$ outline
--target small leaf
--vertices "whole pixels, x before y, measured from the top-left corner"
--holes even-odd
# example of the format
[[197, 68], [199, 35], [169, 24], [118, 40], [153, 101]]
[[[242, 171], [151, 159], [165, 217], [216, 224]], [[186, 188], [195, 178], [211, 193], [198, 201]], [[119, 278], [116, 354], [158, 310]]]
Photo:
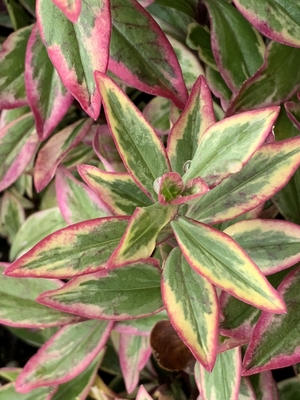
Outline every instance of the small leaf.
[[122, 321], [115, 323], [114, 328], [117, 332], [124, 333], [141, 336], [149, 336], [154, 325], [158, 322], [167, 318], [167, 314], [165, 310], [157, 314], [135, 320], [128, 320]]
[[239, 390], [238, 399], [239, 400], [257, 400], [253, 389], [250, 382], [248, 378], [244, 377], [241, 377], [241, 381]]
[[195, 271], [216, 285], [243, 301], [269, 312], [284, 313], [285, 309], [284, 303], [279, 295], [276, 291], [268, 282], [259, 269], [233, 239], [221, 232], [201, 223], [180, 216], [178, 219], [171, 222], [178, 244], [187, 261]]
[[144, 387], [145, 386], [141, 385], [137, 393], [136, 400], [153, 400], [153, 399], [148, 393]]
[[[99, 321], [91, 320], [81, 322], [63, 327], [43, 345], [35, 355], [28, 361], [23, 370], [16, 380], [16, 390], [21, 393], [27, 393], [38, 387], [52, 385], [65, 382], [73, 378], [83, 372], [90, 364], [104, 346], [108, 338], [113, 325], [104, 321]], [[76, 357], [73, 356], [76, 351]]]
[[37, 300], [41, 303], [51, 307], [81, 315], [88, 318], [97, 319], [119, 320], [140, 318], [157, 313], [163, 308], [160, 291], [160, 282], [161, 272], [155, 259], [149, 259], [112, 270], [103, 270], [99, 272], [75, 278], [69, 282], [61, 289], [43, 293]]
[[273, 379], [272, 372], [273, 371], [266, 371], [259, 374], [253, 375], [249, 377], [252, 385], [254, 389], [256, 397], [256, 400], [282, 400], [279, 395], [279, 392], [277, 386], [277, 382]]
[[63, 278], [89, 273], [105, 268], [108, 259], [123, 235], [128, 223], [128, 218], [124, 216], [117, 217], [109, 217], [90, 220], [81, 222], [56, 231], [42, 240], [29, 251], [14, 262], [5, 272], [9, 276], [37, 277], [44, 276], [48, 278], [58, 277]]
[[13, 242], [19, 229], [24, 222], [25, 218], [24, 208], [22, 206], [19, 200], [10, 191], [6, 191], [1, 199], [0, 208], [0, 224], [1, 230], [7, 238], [9, 243]]
[[150, 194], [154, 199], [156, 194], [153, 188], [153, 184], [156, 178], [161, 176], [170, 170], [169, 163], [164, 146], [154, 130], [145, 119], [143, 115], [124, 93], [109, 77], [97, 72], [95, 76], [101, 94], [103, 99], [103, 104], [107, 119], [119, 152], [124, 164], [136, 182], [146, 194]]
[[184, 184], [179, 174], [175, 172], [165, 173], [160, 179], [159, 177], [159, 186], [158, 199], [160, 203], [166, 205], [170, 203], [174, 200], [179, 196], [180, 196], [184, 188]]

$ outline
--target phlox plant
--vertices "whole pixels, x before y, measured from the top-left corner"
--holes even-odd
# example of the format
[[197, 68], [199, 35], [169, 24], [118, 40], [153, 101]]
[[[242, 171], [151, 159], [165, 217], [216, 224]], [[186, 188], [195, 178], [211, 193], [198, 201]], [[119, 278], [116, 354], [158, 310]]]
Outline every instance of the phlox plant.
[[[10, 245], [9, 259], [0, 263], [0, 322], [15, 335], [38, 348], [23, 368], [1, 366], [0, 375], [4, 383], [0, 388], [0, 399], [36, 400], [109, 399], [288, 400], [300, 396], [300, 385], [297, 378], [300, 360], [300, 177], [298, 169], [300, 162], [300, 6], [297, 0], [96, 0], [5, 0], [0, 22], [6, 31], [0, 54], [0, 233]], [[271, 371], [293, 365], [292, 377], [276, 384]]]

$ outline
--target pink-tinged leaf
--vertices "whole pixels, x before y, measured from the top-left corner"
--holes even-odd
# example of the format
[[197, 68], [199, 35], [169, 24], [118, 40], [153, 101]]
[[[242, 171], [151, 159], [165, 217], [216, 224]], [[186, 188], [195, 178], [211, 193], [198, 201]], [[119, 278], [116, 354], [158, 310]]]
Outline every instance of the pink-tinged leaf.
[[171, 222], [172, 227], [178, 244], [181, 249], [183, 254], [187, 261], [195, 271], [213, 283], [234, 296], [260, 309], [266, 310], [269, 312], [284, 313], [286, 309], [283, 301], [277, 292], [268, 282], [259, 269], [238, 244], [231, 238], [225, 234], [209, 226], [187, 218], [179, 217]]
[[206, 193], [210, 190], [208, 186], [205, 181], [204, 181], [200, 177], [189, 180], [185, 186], [185, 187], [180, 196], [172, 201], [171, 204], [177, 205], [184, 204], [195, 203], [199, 197], [200, 197]]
[[[300, 49], [287, 46], [271, 41], [267, 47], [265, 54], [265, 59], [263, 64], [255, 75], [245, 81], [235, 98], [233, 98], [226, 111], [227, 116], [233, 115], [238, 111], [245, 111], [251, 109], [258, 109], [273, 105], [280, 105], [298, 91], [300, 86], [300, 72], [298, 66], [300, 62]], [[285, 74], [288, 69], [289, 74]]]
[[100, 352], [85, 370], [80, 374], [71, 380], [64, 383], [59, 386], [57, 391], [51, 400], [64, 400], [69, 399], [86, 400], [91, 388], [95, 381], [99, 367], [102, 361], [105, 351], [104, 347]]
[[180, 196], [184, 188], [184, 184], [180, 175], [176, 172], [171, 172], [164, 174], [160, 179], [159, 177], [157, 181], [158, 187], [158, 199], [161, 204], [166, 205], [172, 203], [172, 200], [174, 200]]
[[141, 385], [137, 393], [136, 400], [153, 400], [153, 399], [148, 393], [144, 387], [145, 386]]
[[61, 120], [68, 110], [73, 100], [71, 93], [66, 90], [61, 81], [49, 58], [45, 47], [40, 38], [37, 25], [35, 25], [32, 30], [27, 46], [25, 64], [25, 79], [26, 91], [28, 102], [35, 117], [36, 129], [40, 139], [45, 140], [51, 133]]
[[76, 23], [78, 20], [81, 10], [81, 0], [52, 0], [53, 2], [63, 13], [71, 22]]
[[1, 129], [5, 126], [14, 121], [20, 117], [30, 112], [30, 107], [28, 106], [24, 106], [16, 108], [7, 110], [2, 110], [0, 114], [0, 129]]
[[122, 321], [118, 322], [114, 325], [114, 329], [118, 332], [132, 335], [145, 336], [149, 336], [154, 325], [159, 321], [164, 320], [168, 318], [167, 314], [165, 310], [159, 313], [145, 318], [141, 318], [136, 320]]
[[75, 147], [83, 138], [91, 127], [93, 122], [91, 119], [82, 119], [67, 127], [50, 138], [43, 148], [39, 151], [35, 165], [34, 172], [34, 179], [36, 190], [39, 192], [45, 188], [54, 176], [57, 168], [60, 163], [71, 149]]
[[133, 335], [122, 333], [120, 336], [120, 341], [119, 354], [120, 364], [124, 380], [127, 393], [132, 393], [135, 389], [139, 381], [140, 372], [146, 364], [151, 354], [151, 350], [149, 342], [149, 337]]
[[63, 285], [61, 281], [55, 280], [10, 278], [3, 275], [4, 270], [2, 262], [0, 268], [0, 322], [5, 325], [17, 327], [32, 328], [58, 326], [70, 323], [78, 322], [80, 318], [74, 315], [68, 314], [42, 306], [35, 301], [37, 296], [46, 290], [53, 290], [61, 288]]
[[42, 240], [29, 251], [14, 262], [5, 272], [8, 276], [60, 278], [68, 278], [78, 275], [90, 273], [106, 268], [106, 262], [118, 244], [128, 224], [129, 218], [124, 216], [117, 217], [109, 217], [90, 220], [81, 222], [56, 231]]
[[241, 377], [241, 379], [239, 391], [238, 400], [257, 400], [255, 393], [253, 389], [250, 381], [249, 378], [245, 377]]
[[299, 102], [287, 101], [289, 102], [285, 102], [284, 105], [287, 115], [289, 118], [297, 128], [299, 131], [300, 129], [300, 104]]
[[246, 252], [250, 257], [259, 267], [266, 276], [287, 268], [295, 264], [300, 261], [300, 226], [286, 221], [274, 220], [266, 220], [254, 219], [247, 221], [242, 221], [228, 227], [224, 232], [232, 237]]
[[209, 89], [203, 76], [200, 76], [194, 85], [184, 111], [173, 126], [168, 139], [167, 151], [173, 171], [177, 172], [182, 176], [184, 172], [184, 166], [187, 161], [192, 160], [205, 130], [216, 122], [214, 114], [211, 95]]
[[39, 387], [63, 383], [74, 378], [85, 370], [105, 345], [112, 328], [112, 322], [90, 320], [63, 327], [47, 341], [27, 363], [16, 381], [16, 390], [21, 393], [27, 393], [34, 389]]
[[243, 371], [244, 375], [248, 375], [272, 369], [281, 368], [294, 364], [300, 361], [299, 328], [299, 321], [298, 317], [300, 310], [299, 288], [300, 278], [300, 270], [299, 268], [289, 274], [279, 286], [278, 291], [284, 298], [287, 308], [287, 314], [283, 315], [275, 315], [263, 312], [255, 328], [243, 362]]
[[0, 173], [0, 191], [2, 191], [15, 182], [24, 171], [32, 159], [36, 151], [38, 144], [38, 137], [35, 130], [34, 123], [34, 119], [31, 113], [20, 117], [4, 127], [0, 131], [0, 166], [1, 164]]
[[55, 181], [58, 205], [65, 220], [70, 224], [87, 220], [111, 215], [110, 211], [93, 190], [92, 190], [84, 184], [75, 179], [71, 173], [64, 167], [60, 166], [56, 173]]
[[18, 30], [10, 35], [3, 44], [0, 53], [0, 109], [13, 108], [22, 106], [27, 104], [26, 91], [25, 92], [24, 73], [26, 46], [31, 32], [32, 26], [28, 26]]
[[137, 185], [129, 173], [120, 173], [103, 171], [93, 166], [87, 165], [78, 165], [78, 171], [81, 177], [114, 214], [121, 215], [132, 215], [136, 207], [143, 207], [151, 205], [152, 201], [150, 199]]
[[170, 171], [170, 167], [169, 162], [164, 145], [152, 127], [145, 119], [143, 115], [111, 78], [97, 71], [95, 77], [102, 97], [105, 114], [117, 147], [119, 153], [127, 170], [131, 173], [132, 177], [145, 193], [155, 198], [157, 195], [153, 187], [154, 181], [165, 173]]
[[231, 337], [219, 336], [219, 340], [218, 353], [226, 352], [227, 351], [234, 348], [245, 345], [246, 344], [250, 341], [246, 339], [238, 339]]
[[[207, 66], [206, 71], [206, 79], [209, 87], [211, 91], [216, 97], [220, 99], [221, 109], [222, 111], [226, 111], [228, 107], [230, 101], [232, 97], [232, 93], [231, 91], [226, 84], [224, 80], [218, 71], [209, 66]], [[220, 120], [224, 117], [223, 116], [216, 118]]]
[[188, 169], [184, 176], [184, 181], [200, 176], [210, 186], [215, 186], [231, 174], [238, 173], [249, 160], [255, 151], [260, 148], [269, 134], [280, 111], [280, 107], [270, 107], [262, 110], [244, 112], [222, 120], [216, 123], [206, 130], [202, 138]]
[[191, 268], [182, 255], [178, 247], [172, 251], [167, 259], [163, 270], [162, 287], [162, 297], [171, 322], [177, 333], [195, 357], [207, 370], [211, 371], [215, 362], [217, 351], [219, 312], [218, 301], [215, 289], [209, 282], [198, 274]]
[[232, 400], [238, 400], [239, 389], [241, 377], [240, 375], [241, 369], [241, 359], [240, 348], [235, 348], [222, 353], [218, 354], [214, 368], [212, 372], [208, 372], [202, 367], [200, 363], [196, 363], [195, 368], [195, 380], [203, 400], [221, 399]]
[[150, 257], [155, 248], [157, 238], [160, 232], [165, 225], [167, 225], [174, 216], [177, 210], [177, 206], [164, 206], [159, 203], [143, 208], [138, 207], [131, 218], [124, 234], [118, 246], [113, 253], [108, 261], [107, 268], [116, 268], [132, 262]]
[[[164, 97], [171, 99], [178, 108], [183, 108], [187, 100], [188, 96], [186, 88], [178, 61], [173, 49], [170, 43], [158, 25], [148, 12], [135, 0], [111, 0], [112, 28], [112, 33], [110, 45], [110, 49], [109, 70], [129, 85], [147, 93]], [[132, 26], [132, 21], [136, 22]]]
[[211, 42], [213, 54], [220, 73], [228, 86], [233, 92], [237, 92], [243, 83], [249, 78], [254, 75], [262, 64], [265, 50], [265, 46], [262, 38], [259, 34], [253, 27], [238, 11], [234, 6], [223, 0], [210, 0], [204, 2], [208, 9], [211, 23]]
[[299, 4], [296, 0], [288, 1], [258, 0], [254, 2], [246, 0], [233, 0], [240, 13], [257, 29], [266, 36], [271, 39], [289, 46], [300, 47], [300, 8]]
[[117, 150], [110, 131], [108, 125], [102, 125], [98, 127], [98, 128], [95, 134], [93, 142], [93, 148], [103, 165], [106, 171], [111, 172], [125, 172], [126, 169], [123, 163]]
[[99, 116], [101, 103], [101, 99], [95, 83], [93, 74], [95, 70], [106, 72], [109, 53], [109, 45], [111, 24], [109, 4], [109, 0], [82, 2], [82, 8], [77, 22], [73, 24], [67, 18], [50, 0], [39, 0], [37, 3], [37, 20], [42, 40], [47, 48], [48, 54], [62, 81], [65, 86], [79, 102], [81, 106], [88, 115], [95, 119]]
[[265, 145], [256, 151], [248, 163], [237, 173], [231, 175], [217, 186], [201, 197], [196, 204], [191, 206], [186, 215], [205, 223], [217, 223], [227, 221], [244, 213], [258, 206], [269, 199], [283, 187], [289, 180], [300, 164], [300, 137], [296, 137], [291, 139]]
[[81, 315], [88, 318], [95, 319], [120, 320], [142, 318], [156, 313], [162, 310], [163, 305], [160, 290], [160, 284], [161, 272], [156, 259], [148, 259], [136, 263], [112, 270], [103, 270], [97, 273], [87, 275], [75, 278], [66, 284], [62, 289], [46, 292], [39, 296], [37, 301], [48, 306], [62, 310], [67, 310], [72, 313]]
[[57, 389], [57, 387], [51, 387], [39, 388], [34, 390], [27, 394], [27, 395], [16, 392], [14, 383], [10, 383], [0, 387], [0, 398], [4, 400], [8, 399], [11, 400], [35, 400], [39, 399], [44, 400], [52, 400], [53, 396]]
[[272, 372], [270, 371], [266, 371], [259, 374], [253, 375], [249, 377], [256, 396], [256, 400], [282, 400], [282, 399], [279, 394], [276, 381], [273, 379]]

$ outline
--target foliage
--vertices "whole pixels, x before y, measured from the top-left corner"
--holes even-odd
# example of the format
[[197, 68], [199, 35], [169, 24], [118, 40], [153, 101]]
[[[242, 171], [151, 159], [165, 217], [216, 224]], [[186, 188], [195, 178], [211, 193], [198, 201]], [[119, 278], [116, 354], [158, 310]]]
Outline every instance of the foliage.
[[116, 398], [161, 399], [165, 396], [176, 399], [280, 399], [289, 399], [299, 395], [299, 382], [293, 378], [277, 386], [270, 370], [294, 365], [296, 375], [300, 358], [299, 324], [300, 300], [300, 206], [299, 202], [300, 128], [300, 7], [297, 1], [245, 0], [89, 0], [85, 2], [57, 0], [7, 1], [0, 22], [10, 35], [2, 38], [0, 57], [0, 233], [11, 245], [9, 263], [1, 262], [0, 289], [0, 321], [24, 340], [40, 348], [23, 368], [0, 368], [0, 376], [8, 382], [0, 388], [0, 399], [111, 399]]

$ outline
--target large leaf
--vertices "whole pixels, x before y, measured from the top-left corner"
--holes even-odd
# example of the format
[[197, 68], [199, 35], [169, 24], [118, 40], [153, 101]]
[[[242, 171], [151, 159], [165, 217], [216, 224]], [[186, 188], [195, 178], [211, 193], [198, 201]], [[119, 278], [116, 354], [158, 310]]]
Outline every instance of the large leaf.
[[120, 320], [141, 318], [156, 313], [162, 309], [162, 303], [160, 291], [160, 279], [161, 273], [155, 259], [149, 259], [116, 269], [112, 270], [104, 270], [97, 273], [75, 278], [69, 282], [61, 289], [44, 293], [36, 299], [41, 303], [62, 310], [64, 310], [90, 318], [97, 319]]
[[66, 382], [83, 372], [89, 365], [105, 345], [110, 333], [112, 326], [112, 322], [89, 320], [66, 326], [62, 328], [45, 343], [38, 351], [27, 363], [16, 381], [16, 390], [21, 393], [26, 393], [38, 387], [52, 385]]
[[51, 387], [39, 388], [26, 394], [17, 393], [15, 389], [15, 385], [14, 383], [10, 383], [0, 387], [0, 400], [35, 400], [40, 399], [47, 400], [51, 400], [56, 390], [56, 388]]
[[164, 146], [154, 130], [145, 119], [143, 115], [118, 86], [108, 77], [100, 73], [96, 73], [96, 79], [103, 101], [104, 108], [106, 116], [120, 155], [127, 169], [132, 175], [134, 179], [145, 192], [155, 198], [156, 196], [153, 186], [154, 180], [170, 170], [169, 163]]
[[26, 47], [32, 27], [28, 26], [15, 32], [10, 35], [3, 44], [0, 54], [0, 109], [7, 108], [13, 108], [22, 106], [27, 104], [24, 77], [24, 71]]
[[10, 276], [37, 277], [44, 276], [48, 278], [55, 277], [64, 278], [89, 273], [105, 268], [108, 259], [119, 242], [128, 224], [128, 217], [122, 216], [117, 217], [109, 217], [90, 220], [78, 223], [59, 230], [48, 236], [42, 240], [29, 251], [18, 259], [7, 269], [5, 273]]
[[250, 257], [259, 267], [264, 274], [268, 275], [289, 267], [300, 261], [300, 226], [285, 221], [275, 220], [277, 221], [253, 219], [248, 221], [241, 221], [227, 228], [224, 232], [232, 237], [246, 252]]
[[184, 258], [178, 246], [172, 251], [167, 259], [163, 270], [162, 293], [164, 303], [171, 321], [178, 334], [191, 351], [195, 357], [207, 370], [211, 371], [215, 362], [217, 351], [218, 333], [219, 311], [217, 296], [214, 287], [208, 281], [198, 274], [192, 269]]
[[173, 126], [168, 138], [168, 142], [167, 151], [173, 171], [177, 172], [183, 176], [185, 163], [193, 158], [205, 130], [216, 122], [213, 110], [211, 95], [208, 87], [203, 76], [200, 76], [194, 85], [184, 111]]
[[[183, 108], [187, 98], [187, 92], [179, 64], [173, 49], [166, 37], [155, 21], [145, 9], [135, 0], [110, 0], [113, 27], [110, 45], [110, 52], [109, 69], [116, 75], [129, 85], [148, 93], [165, 97], [170, 98], [179, 108]], [[132, 26], [132, 21], [136, 22]]]
[[81, 9], [81, 5], [82, 1], [80, 0], [52, 0], [54, 3], [64, 14], [71, 22], [75, 23], [77, 22], [80, 15]]
[[240, 383], [241, 359], [240, 350], [238, 347], [219, 354], [217, 358], [216, 363], [212, 372], [208, 372], [202, 367], [200, 363], [197, 363], [195, 367], [195, 377], [197, 385], [203, 399], [204, 400], [220, 399], [233, 400], [237, 400], [238, 396]]
[[40, 38], [37, 25], [35, 25], [32, 30], [27, 46], [25, 64], [25, 82], [28, 101], [35, 118], [37, 132], [41, 140], [46, 139], [57, 125], [66, 113], [73, 100], [73, 96], [66, 89], [63, 85], [56, 70], [54, 69], [53, 65], [49, 59], [46, 49]]
[[210, 0], [204, 2], [208, 9], [211, 20], [211, 41], [213, 54], [222, 76], [229, 87], [233, 92], [237, 92], [243, 83], [255, 73], [262, 64], [264, 55], [265, 47], [262, 38], [253, 27], [234, 7], [224, 0]]
[[47, 49], [49, 57], [56, 69], [64, 85], [79, 102], [82, 107], [92, 118], [97, 119], [100, 112], [100, 97], [96, 87], [93, 75], [95, 70], [106, 72], [109, 52], [110, 28], [110, 13], [108, 0], [91, 0], [87, 3], [83, 1], [81, 12], [77, 22], [74, 24], [68, 20], [66, 16], [49, 0], [37, 0], [37, 19], [41, 37]]
[[34, 155], [38, 144], [38, 137], [35, 130], [34, 123], [34, 119], [31, 113], [28, 113], [18, 118], [9, 124], [3, 127], [0, 131], [0, 191], [4, 190], [17, 180], [17, 179], [24, 171], [30, 162]]
[[243, 362], [243, 370], [245, 375], [249, 375], [263, 371], [272, 369], [285, 367], [300, 362], [299, 327], [300, 298], [299, 294], [300, 272], [299, 268], [289, 274], [281, 284], [278, 289], [279, 293], [283, 296], [287, 307], [287, 314], [283, 315], [274, 315], [263, 312], [255, 328]]
[[76, 322], [80, 319], [76, 316], [68, 314], [43, 306], [35, 301], [37, 296], [46, 290], [54, 290], [62, 287], [62, 283], [58, 280], [28, 279], [9, 278], [3, 275], [4, 269], [0, 263], [0, 320], [2, 324], [11, 326], [32, 328], [58, 326], [69, 323]]
[[225, 234], [201, 223], [182, 217], [171, 222], [178, 244], [188, 262], [195, 271], [219, 287], [245, 302], [263, 310], [279, 313], [285, 312], [285, 308], [284, 303], [276, 291], [268, 282], [259, 269], [234, 240]]
[[150, 199], [137, 185], [129, 173], [120, 173], [103, 171], [93, 166], [87, 165], [81, 165], [77, 167], [79, 173], [82, 178], [88, 185], [101, 199], [113, 213], [120, 215], [132, 215], [136, 207], [144, 207], [149, 205], [152, 203]]
[[57, 199], [61, 212], [67, 222], [70, 224], [82, 221], [111, 215], [111, 214], [107, 207], [100, 199], [94, 191], [89, 188], [84, 184], [80, 182], [64, 167], [60, 166], [57, 171], [55, 179]]
[[191, 206], [187, 214], [190, 217], [206, 223], [216, 223], [226, 221], [238, 216], [256, 207], [270, 198], [286, 184], [300, 164], [300, 137], [288, 140], [267, 144], [260, 148], [243, 168], [240, 172], [233, 174], [212, 190], [201, 197], [195, 205]]
[[138, 260], [150, 257], [155, 248], [157, 237], [164, 226], [173, 218], [177, 208], [176, 206], [164, 206], [159, 203], [156, 203], [143, 209], [138, 207], [131, 218], [127, 228], [120, 242], [120, 243], [111, 256], [108, 262], [108, 268], [114, 268], [119, 267], [130, 262], [134, 262]]
[[154, 325], [158, 322], [167, 318], [168, 318], [167, 314], [165, 310], [157, 314], [135, 320], [128, 320], [117, 322], [114, 326], [114, 330], [121, 333], [125, 333], [133, 335], [144, 336], [149, 336]]
[[263, 144], [271, 130], [279, 112], [279, 107], [271, 107], [265, 109], [245, 112], [222, 120], [216, 123], [206, 130], [184, 177], [185, 181], [200, 176], [209, 185], [215, 185], [232, 173], [237, 173], [245, 165], [256, 150]]
[[237, 8], [252, 25], [266, 36], [278, 42], [280, 42], [290, 46], [300, 47], [300, 6], [297, 0], [257, 0], [253, 1], [243, 0], [233, 0]]
[[[270, 42], [266, 50], [264, 63], [254, 76], [248, 79], [242, 86], [238, 94], [232, 101], [227, 111], [227, 115], [235, 114], [238, 111], [243, 111], [251, 109], [256, 109], [272, 105], [278, 105], [288, 99], [299, 89], [300, 83], [300, 72], [298, 66], [300, 59], [300, 49], [286, 46], [276, 42]], [[288, 75], [285, 71], [289, 71]]]
[[70, 125], [65, 128], [51, 137], [45, 145], [39, 152], [36, 161], [34, 171], [34, 180], [35, 186], [38, 192], [44, 189], [52, 179], [59, 164], [65, 157], [69, 151], [77, 145], [82, 140], [89, 130], [93, 122], [91, 119], [81, 119]]

